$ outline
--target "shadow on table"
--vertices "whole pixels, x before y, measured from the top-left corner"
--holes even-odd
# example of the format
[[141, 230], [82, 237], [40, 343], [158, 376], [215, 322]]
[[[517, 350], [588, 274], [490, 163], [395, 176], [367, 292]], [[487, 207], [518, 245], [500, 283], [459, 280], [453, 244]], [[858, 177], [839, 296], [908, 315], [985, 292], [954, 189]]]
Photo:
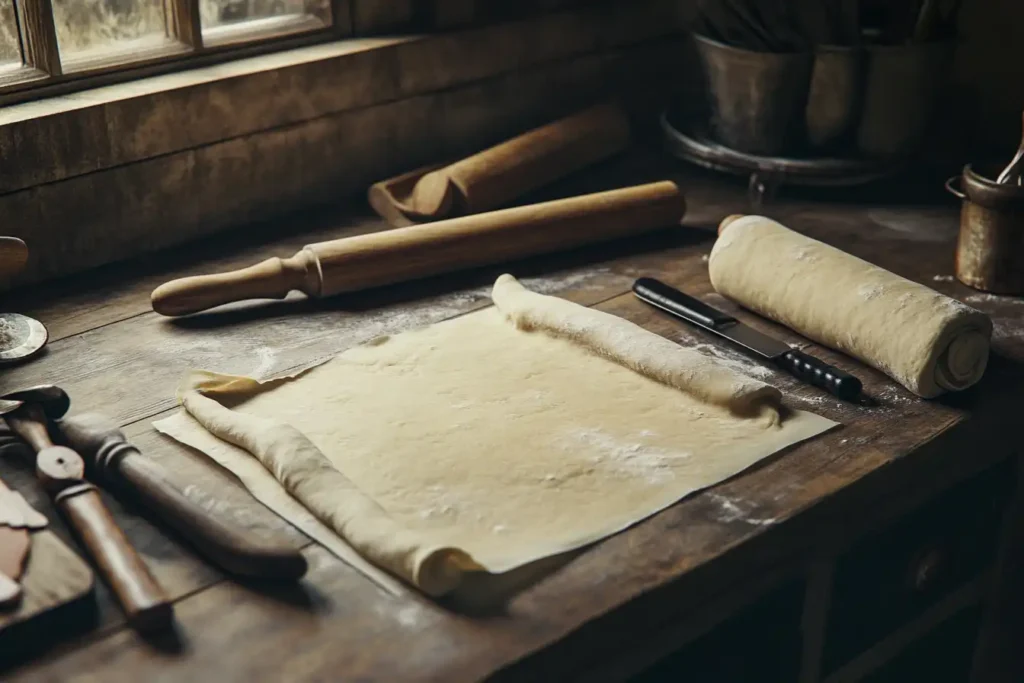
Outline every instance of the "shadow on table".
[[515, 595], [541, 580], [566, 565], [581, 554], [585, 549], [581, 549], [541, 559], [507, 572], [499, 574], [477, 573], [468, 574], [458, 589], [438, 601], [440, 605], [455, 612], [476, 617], [501, 615], [506, 613], [506, 605]]

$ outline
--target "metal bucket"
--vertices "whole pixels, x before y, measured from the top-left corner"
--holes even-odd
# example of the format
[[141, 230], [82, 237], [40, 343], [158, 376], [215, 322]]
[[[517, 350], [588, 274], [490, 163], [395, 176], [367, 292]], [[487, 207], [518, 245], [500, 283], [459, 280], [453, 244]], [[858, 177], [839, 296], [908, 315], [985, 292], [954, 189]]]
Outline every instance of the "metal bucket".
[[954, 48], [954, 43], [929, 43], [894, 46], [866, 46], [866, 69], [863, 110], [857, 136], [857, 145], [860, 153], [873, 158], [885, 158], [905, 156], [918, 149], [926, 134], [941, 90], [951, 66]]
[[816, 51], [810, 83], [806, 111], [806, 122], [807, 140], [814, 150], [826, 150], [839, 146], [851, 136], [860, 117], [863, 98], [865, 52], [861, 48], [838, 46], [819, 46]]
[[1024, 186], [999, 184], [992, 179], [998, 174], [998, 169], [984, 169], [984, 175], [967, 164], [961, 176], [954, 176], [946, 182], [946, 189], [962, 200], [961, 220], [956, 259], [956, 277], [965, 284], [974, 288], [998, 294], [1024, 294]]
[[701, 36], [694, 36], [698, 53], [707, 81], [711, 110], [711, 122], [713, 133], [720, 142], [735, 150], [752, 154], [777, 155], [791, 151], [802, 142], [804, 113], [814, 56], [810, 53], [762, 53], [732, 47]]

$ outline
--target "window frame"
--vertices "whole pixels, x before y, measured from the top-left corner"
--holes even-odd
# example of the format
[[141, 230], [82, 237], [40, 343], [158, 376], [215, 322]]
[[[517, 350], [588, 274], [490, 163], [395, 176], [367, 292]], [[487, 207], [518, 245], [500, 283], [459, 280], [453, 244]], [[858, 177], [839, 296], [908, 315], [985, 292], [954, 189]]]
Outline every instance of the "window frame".
[[167, 38], [141, 47], [112, 48], [81, 59], [60, 59], [51, 0], [14, 0], [23, 66], [0, 71], [0, 107], [199, 66], [334, 40], [352, 35], [351, 0], [330, 0], [330, 24], [312, 15], [288, 16], [262, 21], [243, 22], [206, 29], [205, 36], [200, 23], [199, 0], [163, 0]]

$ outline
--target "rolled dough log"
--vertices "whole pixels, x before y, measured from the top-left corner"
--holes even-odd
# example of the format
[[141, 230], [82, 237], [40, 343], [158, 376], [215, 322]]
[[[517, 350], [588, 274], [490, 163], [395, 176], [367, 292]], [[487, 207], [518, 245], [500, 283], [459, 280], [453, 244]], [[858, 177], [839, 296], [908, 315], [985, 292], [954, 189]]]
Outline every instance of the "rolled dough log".
[[[597, 541], [659, 511], [688, 494], [728, 478], [776, 451], [829, 429], [834, 423], [811, 413], [784, 410], [777, 390], [709, 361], [631, 323], [555, 298], [526, 291], [509, 275], [495, 284], [495, 307], [356, 347], [300, 375], [267, 382], [200, 371], [187, 377], [180, 394], [187, 412], [155, 423], [158, 430], [199, 449], [236, 474], [257, 498], [347, 560], [346, 547], [430, 595], [440, 595], [456, 587], [467, 570], [499, 573]], [[310, 524], [296, 508], [296, 500], [322, 524]]]
[[492, 298], [497, 308], [520, 329], [527, 331], [538, 330], [555, 337], [564, 338], [649, 378], [692, 395], [699, 400], [723, 407], [740, 415], [761, 415], [770, 424], [778, 424], [781, 395], [778, 389], [725, 368], [710, 358], [643, 329], [627, 320], [596, 310], [582, 307], [571, 302], [529, 291], [510, 275], [506, 274], [499, 277], [493, 288]]
[[723, 225], [709, 260], [709, 276], [717, 292], [762, 315], [783, 324], [809, 338], [849, 354], [877, 368], [919, 396], [930, 398], [971, 386], [982, 377], [987, 363], [992, 324], [986, 315], [955, 300], [835, 248], [791, 230], [768, 218], [753, 215], [730, 219]]

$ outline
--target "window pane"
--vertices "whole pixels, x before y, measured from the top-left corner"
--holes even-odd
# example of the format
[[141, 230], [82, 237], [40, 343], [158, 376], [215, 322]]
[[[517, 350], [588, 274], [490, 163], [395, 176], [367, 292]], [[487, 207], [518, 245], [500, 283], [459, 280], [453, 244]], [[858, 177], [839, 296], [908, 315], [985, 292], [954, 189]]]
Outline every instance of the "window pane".
[[200, 0], [200, 11], [202, 27], [206, 29], [245, 22], [278, 17], [312, 15], [326, 22], [330, 20], [330, 0]]
[[14, 7], [14, 0], [0, 0], [0, 68], [18, 64], [22, 62], [17, 24]]
[[166, 34], [162, 0], [52, 0], [53, 11], [59, 47], [63, 61], [84, 53], [130, 47], [132, 43], [139, 43], [164, 38]]

